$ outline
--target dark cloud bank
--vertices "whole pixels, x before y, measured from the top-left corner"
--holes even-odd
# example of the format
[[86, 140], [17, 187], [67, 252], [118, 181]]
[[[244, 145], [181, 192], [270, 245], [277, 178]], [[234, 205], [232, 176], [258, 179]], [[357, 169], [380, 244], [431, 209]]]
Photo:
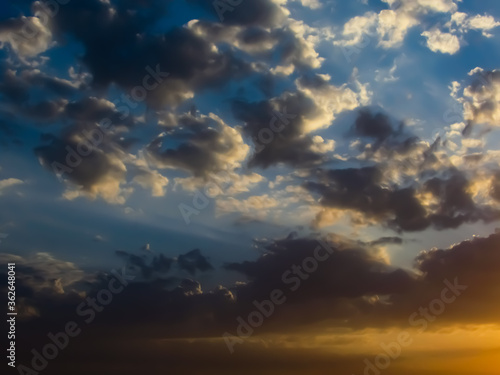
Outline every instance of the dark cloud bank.
[[[127, 259], [131, 274], [137, 276], [103, 310], [92, 315], [86, 310], [75, 311], [86, 299], [79, 291], [84, 291], [93, 298], [114, 276], [110, 274], [87, 275], [60, 290], [45, 280], [51, 274], [42, 264], [25, 267], [19, 261], [17, 286], [20, 309], [19, 324], [19, 353], [28, 353], [34, 347], [45, 344], [47, 333], [63, 329], [65, 322], [73, 320], [80, 323], [84, 333], [72, 340], [70, 347], [51, 364], [48, 373], [58, 374], [58, 368], [70, 363], [74, 366], [82, 360], [84, 353], [92, 353], [91, 363], [107, 366], [124, 366], [126, 374], [140, 366], [151, 369], [166, 363], [157, 359], [150, 361], [161, 348], [165, 348], [165, 356], [179, 372], [182, 359], [202, 347], [203, 351], [194, 363], [184, 363], [187, 373], [197, 373], [204, 363], [212, 363], [209, 373], [214, 373], [226, 360], [236, 364], [236, 358], [226, 356], [223, 341], [218, 340], [224, 332], [234, 332], [237, 326], [236, 317], [248, 315], [254, 308], [252, 302], [266, 300], [273, 289], [282, 289], [288, 299], [255, 333], [256, 337], [263, 334], [301, 332], [309, 326], [342, 327], [348, 322], [351, 329], [393, 327], [408, 328], [408, 316], [440, 295], [445, 279], [468, 287], [467, 292], [448, 307], [446, 314], [433, 324], [432, 329], [459, 324], [496, 323], [498, 314], [500, 247], [500, 234], [496, 233], [486, 238], [475, 238], [446, 249], [435, 249], [422, 253], [416, 258], [414, 270], [405, 270], [388, 265], [373, 244], [364, 246], [336, 237], [324, 238], [323, 252], [330, 256], [295, 289], [290, 288], [297, 282], [284, 283], [283, 274], [313, 255], [319, 244], [318, 239], [290, 237], [263, 244], [264, 254], [254, 261], [227, 264], [225, 268], [239, 273], [246, 283], [218, 287], [206, 292], [196, 280], [180, 278], [173, 268], [183, 270], [193, 276], [213, 268], [200, 251], [195, 250], [173, 259], [160, 255], [147, 256], [118, 252], [118, 256]], [[259, 348], [252, 343], [241, 345], [242, 351], [235, 357], [244, 362], [261, 353]], [[320, 353], [305, 354], [322, 361]], [[339, 363], [348, 366], [349, 358], [342, 358]], [[276, 363], [280, 363], [280, 350], [276, 350]], [[383, 243], [394, 240], [386, 238], [376, 242]], [[111, 374], [120, 369], [109, 367]], [[138, 351], [132, 359], [128, 353]], [[83, 323], [92, 317], [90, 324]]]

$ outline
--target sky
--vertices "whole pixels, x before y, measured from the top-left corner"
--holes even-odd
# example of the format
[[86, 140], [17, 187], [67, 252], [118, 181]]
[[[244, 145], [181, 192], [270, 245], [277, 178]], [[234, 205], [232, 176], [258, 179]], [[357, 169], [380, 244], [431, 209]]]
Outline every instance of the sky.
[[[500, 5], [494, 0], [67, 0], [17, 0], [0, 4], [0, 274], [8, 281], [8, 263], [15, 263], [16, 319], [15, 360], [6, 359], [7, 370], [15, 374], [135, 374], [140, 373], [219, 374], [379, 374], [498, 375], [499, 356], [500, 268]], [[2, 284], [2, 293], [8, 295], [10, 284]]]

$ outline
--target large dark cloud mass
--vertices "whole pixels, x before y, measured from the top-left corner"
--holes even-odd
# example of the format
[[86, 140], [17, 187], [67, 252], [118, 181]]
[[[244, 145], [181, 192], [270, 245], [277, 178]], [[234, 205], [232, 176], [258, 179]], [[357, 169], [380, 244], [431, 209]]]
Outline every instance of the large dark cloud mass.
[[[489, 205], [479, 204], [474, 201], [471, 187], [474, 183], [473, 177], [468, 173], [450, 165], [449, 160], [438, 153], [442, 141], [438, 138], [431, 146], [426, 146], [416, 137], [407, 131], [402, 123], [395, 126], [388, 116], [382, 113], [373, 113], [363, 108], [358, 115], [347, 137], [359, 137], [373, 140], [375, 143], [359, 143], [362, 153], [356, 162], [363, 161], [365, 166], [348, 167], [335, 169], [321, 168], [313, 171], [303, 184], [306, 189], [319, 197], [319, 203], [322, 207], [341, 211], [358, 213], [366, 218], [366, 222], [374, 221], [398, 231], [421, 231], [431, 227], [440, 230], [456, 228], [466, 223], [474, 223], [480, 221], [487, 223], [500, 219], [500, 211]], [[490, 195], [495, 198], [495, 180], [493, 180]], [[387, 176], [400, 175], [399, 180]]]
[[[233, 110], [236, 118], [245, 122], [244, 130], [252, 139], [256, 145], [256, 150], [250, 162], [250, 166], [257, 166], [265, 168], [278, 163], [284, 163], [294, 166], [305, 166], [320, 162], [324, 156], [310, 149], [313, 144], [311, 137], [304, 133], [304, 118], [309, 116], [316, 110], [314, 101], [300, 93], [291, 93], [272, 100], [254, 103], [235, 101], [233, 105]], [[282, 120], [279, 116], [283, 116]]]
[[[401, 242], [395, 238], [382, 238], [365, 245], [332, 234], [328, 238], [298, 237], [293, 234], [283, 239], [261, 242], [263, 254], [255, 260], [226, 264], [224, 269], [238, 273], [246, 280], [230, 286], [220, 286], [206, 292], [198, 281], [180, 277], [173, 267], [176, 262], [179, 269], [194, 275], [196, 270], [207, 271], [213, 268], [198, 249], [173, 259], [146, 251], [139, 255], [118, 250], [117, 255], [126, 261], [125, 267], [109, 273], [88, 274], [77, 269], [71, 264], [40, 253], [36, 259], [16, 258], [18, 276], [17, 285], [19, 312], [18, 349], [21, 363], [29, 364], [31, 348], [40, 348], [47, 343], [47, 333], [62, 330], [66, 321], [77, 321], [83, 331], [48, 369], [49, 373], [58, 374], [70, 363], [79, 363], [87, 345], [99, 366], [112, 366], [116, 356], [126, 356], [134, 347], [137, 358], [147, 363], [146, 368], [165, 365], [154, 360], [158, 345], [167, 349], [167, 357], [174, 368], [181, 366], [189, 373], [196, 373], [198, 360], [210, 360], [210, 374], [224, 364], [225, 371], [229, 362], [238, 367], [261, 349], [253, 343], [238, 346], [237, 357], [226, 357], [227, 350], [221, 338], [222, 333], [236, 331], [238, 316], [245, 317], [256, 308], [254, 303], [269, 299], [273, 290], [282, 290], [287, 303], [275, 307], [275, 312], [255, 333], [257, 339], [260, 335], [300, 332], [308, 327], [341, 328], [348, 322], [351, 329], [390, 327], [407, 327], [409, 315], [442, 295], [445, 280], [466, 287], [465, 291], [433, 325], [433, 329], [459, 324], [492, 323], [497, 321], [499, 302], [500, 233], [484, 238], [475, 238], [446, 249], [435, 249], [421, 253], [415, 260], [415, 269], [405, 270], [388, 264], [378, 246], [390, 242]], [[114, 295], [112, 303], [92, 314], [76, 310], [88, 297], [95, 298], [110, 285], [117, 272], [126, 277], [134, 276], [120, 293]], [[197, 361], [180, 364], [192, 350], [201, 350]], [[353, 368], [354, 363], [335, 357], [335, 367]], [[313, 272], [308, 269], [307, 260], [321, 258]], [[136, 366], [134, 361], [125, 360], [125, 373]], [[83, 322], [92, 316], [91, 325]], [[318, 355], [311, 352], [305, 357]], [[130, 347], [122, 345], [124, 339]], [[110, 374], [118, 370], [110, 368]]]
[[312, 192], [320, 194], [321, 198], [320, 202], [323, 206], [336, 208], [342, 210], [352, 210], [360, 212], [381, 222], [385, 222], [394, 229], [406, 231], [418, 231], [426, 229], [431, 226], [438, 229], [456, 228], [462, 224], [479, 221], [490, 222], [499, 219], [499, 212], [487, 207], [479, 207], [475, 204], [467, 191], [468, 181], [464, 175], [457, 171], [448, 172], [449, 177], [440, 178], [436, 177], [425, 182], [422, 187], [424, 193], [430, 194], [437, 203], [432, 207], [425, 207], [417, 197], [416, 188], [388, 187], [382, 185], [382, 171], [377, 167], [366, 167], [364, 168], [352, 168], [332, 170], [321, 170], [317, 172], [318, 182], [312, 181], [305, 182], [305, 187]]
[[[141, 327], [156, 326], [155, 330], [141, 329], [142, 337], [187, 337], [191, 334], [209, 337], [233, 329], [236, 317], [252, 312], [252, 302], [266, 300], [274, 289], [282, 290], [288, 300], [263, 328], [261, 332], [291, 329], [329, 319], [334, 326], [347, 319], [360, 328], [379, 324], [404, 325], [409, 313], [420, 305], [426, 305], [443, 287], [445, 278], [451, 281], [457, 279], [471, 289], [441, 324], [450, 324], [456, 321], [473, 322], [478, 319], [495, 320], [498, 307], [498, 277], [500, 234], [494, 234], [486, 238], [478, 238], [460, 243], [447, 250], [430, 250], [419, 255], [415, 261], [415, 270], [405, 270], [388, 265], [377, 247], [365, 247], [337, 236], [329, 239], [299, 238], [290, 237], [270, 242], [263, 247], [264, 254], [256, 260], [226, 264], [225, 269], [240, 273], [246, 281], [232, 286], [220, 286], [211, 291], [203, 291], [199, 281], [179, 278], [172, 268], [175, 261], [160, 254], [153, 256], [116, 253], [127, 261], [128, 269], [125, 273], [136, 277], [96, 321], [97, 325], [118, 324], [132, 331]], [[73, 269], [71, 278], [62, 279], [47, 268], [59, 262], [53, 259], [48, 263], [43, 257], [36, 262], [19, 261], [18, 291], [22, 318], [26, 327], [37, 327], [37, 332], [46, 329], [45, 324], [71, 318], [75, 308], [83, 297], [76, 292], [84, 289], [89, 297], [94, 295], [114, 277], [112, 273], [91, 277]], [[177, 257], [178, 268], [194, 275], [195, 270], [208, 272], [212, 267], [198, 249]], [[306, 271], [305, 260], [316, 257], [322, 259], [314, 271]], [[312, 306], [320, 304], [323, 308], [305, 319], [304, 312]], [[298, 266], [307, 277], [298, 276], [293, 266]], [[386, 302], [370, 299], [375, 296], [384, 297]], [[147, 312], [148, 321], [143, 321], [141, 312]]]
[[[179, 105], [189, 92], [196, 91], [204, 87], [224, 84], [227, 80], [245, 76], [250, 72], [248, 65], [234, 57], [230, 52], [216, 52], [207, 41], [195, 35], [187, 28], [173, 28], [162, 34], [153, 32], [156, 23], [168, 14], [167, 9], [170, 1], [158, 1], [154, 0], [135, 3], [129, 1], [111, 2], [75, 0], [61, 7], [52, 20], [52, 27], [55, 35], [63, 44], [69, 38], [74, 38], [83, 44], [85, 50], [82, 61], [91, 73], [93, 84], [97, 87], [105, 87], [113, 83], [118, 84], [130, 95], [135, 87], [144, 85], [144, 79], [153, 70], [158, 74], [152, 78], [161, 78], [161, 85], [147, 93], [147, 103], [157, 109], [167, 105]], [[149, 80], [149, 86], [153, 85], [155, 81]], [[38, 3], [35, 7], [44, 7]], [[87, 27], [92, 24], [92, 28]]]

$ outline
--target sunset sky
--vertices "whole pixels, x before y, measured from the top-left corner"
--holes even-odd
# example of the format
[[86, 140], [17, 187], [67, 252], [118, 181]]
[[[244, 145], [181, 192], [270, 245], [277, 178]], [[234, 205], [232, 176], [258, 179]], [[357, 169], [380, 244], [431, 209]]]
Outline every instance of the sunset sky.
[[[1, 364], [13, 374], [113, 374], [406, 375], [499, 375], [500, 362], [500, 4], [494, 0], [18, 0], [0, 4], [0, 275], [7, 281], [7, 262], [16, 263], [16, 367]], [[57, 331], [69, 339], [52, 359], [46, 350]]]

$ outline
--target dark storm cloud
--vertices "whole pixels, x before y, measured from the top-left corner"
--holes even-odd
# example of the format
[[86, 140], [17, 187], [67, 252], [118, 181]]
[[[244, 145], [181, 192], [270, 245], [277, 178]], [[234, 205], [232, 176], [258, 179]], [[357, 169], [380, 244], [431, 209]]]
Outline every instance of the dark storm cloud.
[[315, 238], [297, 238], [289, 237], [282, 240], [273, 241], [265, 246], [265, 254], [255, 261], [249, 261], [241, 263], [232, 263], [225, 266], [229, 270], [237, 271], [245, 275], [251, 282], [237, 291], [236, 296], [240, 298], [244, 296], [250, 300], [257, 298], [262, 298], [274, 288], [287, 288], [295, 283], [283, 283], [283, 274], [295, 265], [300, 267], [307, 258], [314, 257], [318, 253], [327, 259], [320, 263], [316, 271], [310, 274], [301, 287], [292, 296], [295, 302], [304, 302], [321, 298], [334, 300], [344, 298], [357, 298], [368, 295], [401, 293], [408, 290], [414, 281], [408, 273], [388, 266], [376, 253], [372, 253], [361, 247], [347, 243], [338, 245], [331, 242], [320, 243]]
[[184, 254], [180, 254], [176, 259], [172, 258], [169, 258], [162, 254], [155, 254], [148, 252], [139, 255], [122, 251], [116, 251], [116, 254], [123, 259], [133, 268], [137, 268], [141, 276], [146, 280], [153, 280], [156, 278], [161, 278], [172, 272], [172, 265], [176, 264], [179, 269], [187, 271], [192, 275], [195, 275], [197, 271], [202, 272], [213, 270], [213, 266], [209, 263], [207, 258], [203, 255], [199, 249], [195, 249]]
[[416, 267], [425, 274], [425, 281], [435, 285], [445, 278], [451, 280], [457, 278], [463, 285], [467, 285], [468, 289], [459, 302], [460, 306], [451, 314], [450, 319], [467, 322], [482, 321], [482, 323], [497, 321], [499, 305], [498, 301], [500, 294], [500, 275], [497, 270], [500, 265], [500, 232], [497, 228], [496, 233], [485, 238], [479, 237], [459, 243], [448, 249], [435, 249], [421, 253], [416, 259]]
[[[231, 311], [232, 295], [226, 288], [219, 287], [209, 292], [203, 292], [200, 285], [197, 281], [169, 276], [165, 265], [156, 264], [155, 269], [161, 273], [152, 272], [149, 280], [143, 277], [144, 267], [142, 269], [133, 264], [129, 263], [127, 267], [117, 269], [109, 273], [100, 273], [87, 282], [73, 283], [61, 294], [56, 288], [34, 289], [33, 285], [20, 282], [19, 289], [21, 293], [18, 297], [19, 324], [17, 334], [19, 334], [18, 361], [26, 360], [30, 363], [32, 348], [37, 345], [44, 345], [48, 332], [58, 332], [68, 320], [77, 322], [85, 334], [73, 341], [85, 340], [85, 335], [96, 331], [98, 336], [108, 333], [115, 338], [117, 331], [126, 330], [128, 335], [142, 339], [149, 338], [190, 337], [205, 336], [210, 332], [213, 336], [217, 331], [217, 327], [223, 326], [226, 318]], [[88, 301], [92, 298], [98, 303], [100, 291], [107, 290], [113, 279], [115, 288], [120, 287], [120, 292], [115, 293], [112, 303], [95, 310], [91, 309]], [[20, 267], [20, 280], [37, 277], [42, 274], [36, 264], [32, 269]], [[135, 263], [144, 266], [140, 261], [134, 258]], [[2, 286], [1, 290], [6, 292], [6, 288]], [[131, 277], [135, 278], [133, 282], [129, 281]], [[148, 311], [146, 320], [144, 313]], [[158, 256], [157, 261], [162, 262]]]
[[[265, 254], [255, 261], [230, 264], [227, 269], [237, 270], [249, 279], [247, 283], [228, 288], [220, 286], [211, 291], [203, 291], [200, 283], [195, 280], [181, 280], [173, 278], [172, 259], [154, 256], [152, 261], [139, 256], [122, 252], [117, 254], [129, 264], [124, 274], [136, 275], [136, 279], [128, 284], [92, 323], [101, 329], [121, 329], [126, 326], [128, 334], [137, 334], [140, 338], [201, 337], [219, 335], [225, 330], [232, 330], [237, 316], [247, 314], [254, 300], [267, 299], [272, 290], [278, 288], [289, 290], [290, 285], [283, 282], [282, 274], [294, 265], [301, 265], [305, 258], [312, 256], [319, 244], [314, 238], [288, 238], [270, 242], [264, 247]], [[295, 302], [282, 306], [288, 318], [284, 322], [287, 327], [330, 317], [345, 317], [349, 310], [341, 308], [347, 299], [360, 308], [369, 306], [361, 297], [368, 295], [401, 293], [408, 290], [415, 282], [414, 278], [404, 271], [393, 268], [382, 262], [379, 257], [362, 248], [328, 243], [331, 255], [302, 286], [299, 290], [290, 294], [290, 300]], [[24, 327], [32, 337], [37, 337], [37, 332], [43, 335], [62, 321], [69, 319], [81, 319], [75, 315], [75, 309], [87, 296], [94, 297], [101, 289], [105, 289], [114, 274], [102, 273], [84, 283], [75, 278], [62, 295], [54, 288], [38, 293], [28, 292], [23, 295], [23, 303], [20, 314]], [[188, 270], [210, 270], [210, 266], [197, 250], [178, 257], [179, 266]], [[305, 321], [303, 317], [309, 303], [320, 301], [327, 306], [338, 306], [339, 310], [322, 309], [320, 314], [313, 314]], [[39, 277], [47, 266], [34, 264], [29, 268], [21, 268], [20, 279]], [[144, 321], [144, 311], [148, 311], [148, 320]], [[84, 288], [86, 295], [75, 293]]]
[[[498, 268], [500, 260], [500, 231], [486, 238], [477, 237], [443, 250], [432, 250], [421, 253], [415, 260], [415, 269], [420, 275], [387, 265], [378, 254], [365, 247], [338, 239], [328, 243], [332, 255], [325, 261], [320, 263], [316, 271], [308, 275], [297, 290], [287, 295], [289, 302], [280, 307], [283, 311], [280, 319], [273, 321], [278, 328], [283, 319], [291, 319], [285, 326], [292, 326], [316, 320], [331, 319], [332, 325], [341, 324], [342, 319], [349, 319], [352, 327], [407, 326], [409, 316], [421, 306], [428, 306], [430, 301], [441, 296], [445, 279], [456, 285], [466, 285], [466, 289], [453, 305], [447, 307], [447, 315], [434, 323], [438, 326], [463, 322], [495, 322], [500, 306], [497, 301], [500, 294]], [[250, 282], [233, 290], [239, 303], [245, 304], [245, 300], [268, 298], [270, 290], [284, 286], [282, 278], [284, 272], [296, 265], [303, 265], [306, 257], [314, 257], [314, 252], [319, 244], [318, 240], [303, 238], [288, 238], [274, 241], [265, 246], [265, 253], [255, 261], [229, 264], [227, 268], [245, 274]], [[385, 296], [387, 303], [372, 303], [362, 297]], [[311, 312], [311, 306], [315, 306], [316, 312]]]
[[168, 258], [162, 254], [156, 255], [151, 258], [145, 255], [141, 255], [131, 254], [124, 251], [116, 251], [116, 254], [126, 260], [127, 264], [133, 269], [134, 267], [137, 268], [144, 279], [149, 280], [155, 277], [161, 277], [168, 273], [171, 269], [172, 264], [174, 263], [174, 259]]
[[194, 275], [198, 270], [203, 272], [204, 271], [213, 270], [213, 266], [208, 262], [207, 258], [202, 255], [199, 249], [195, 249], [183, 255], [179, 255], [177, 261], [180, 268], [189, 272], [190, 274]]
[[464, 223], [480, 221], [489, 222], [500, 219], [500, 213], [494, 209], [486, 207], [482, 208], [477, 207], [468, 191], [469, 186], [469, 182], [465, 176], [459, 172], [454, 172], [447, 179], [433, 178], [427, 181], [424, 186], [425, 191], [430, 192], [439, 202], [438, 209], [430, 215], [430, 220], [437, 229], [455, 228]]
[[390, 220], [390, 216], [395, 216], [394, 223], [398, 229], [409, 230], [423, 230], [429, 225], [425, 217], [425, 209], [415, 197], [415, 191], [410, 188], [394, 190], [390, 190], [382, 186], [382, 173], [378, 167], [366, 167], [364, 168], [351, 168], [332, 170], [318, 171], [318, 182], [310, 181], [306, 182], [304, 186], [310, 191], [319, 194], [321, 198], [320, 202], [321, 206], [358, 211], [381, 222]]
[[[477, 237], [455, 245], [449, 249], [435, 249], [421, 253], [416, 259], [416, 264], [419, 270], [425, 273], [428, 280], [435, 280], [444, 276], [449, 277], [455, 275], [458, 277], [468, 278], [471, 285], [474, 284], [478, 288], [482, 287], [477, 282], [481, 281], [486, 289], [498, 289], [498, 283], [486, 284], [488, 279], [498, 279], [500, 276], [496, 271], [500, 265], [500, 230], [497, 229], [496, 233], [485, 238], [481, 237]], [[472, 281], [473, 277], [477, 281]]]
[[75, 94], [77, 90], [85, 88], [84, 84], [74, 83], [48, 75], [36, 69], [24, 68], [17, 68], [6, 63], [0, 64], [1, 77], [0, 82], [0, 95], [12, 102], [20, 106], [30, 99], [30, 93], [31, 89], [42, 89], [46, 95], [51, 95], [56, 97], [67, 97]]
[[[153, 273], [150, 279], [139, 278], [129, 282], [119, 294], [114, 295], [112, 302], [96, 312], [90, 324], [83, 322], [94, 315], [83, 309], [77, 315], [76, 308], [86, 301], [87, 296], [95, 299], [116, 275], [104, 272], [94, 277], [80, 275], [66, 281], [64, 291], [53, 267], [68, 267], [68, 262], [33, 262], [26, 265], [18, 258], [19, 301], [18, 350], [20, 362], [31, 359], [31, 349], [47, 344], [47, 332], [59, 332], [67, 320], [77, 321], [86, 334], [73, 339], [69, 349], [51, 366], [86, 351], [89, 343], [110, 339], [107, 357], [116, 351], [123, 353], [117, 346], [119, 342], [133, 338], [142, 342], [152, 339], [210, 338], [219, 337], [225, 331], [234, 332], [237, 325], [236, 316], [245, 317], [255, 309], [253, 302], [266, 300], [274, 289], [281, 289], [287, 295], [287, 302], [275, 308], [275, 312], [255, 334], [272, 332], [289, 334], [313, 324], [317, 328], [320, 323], [325, 329], [345, 326], [346, 320], [352, 329], [395, 327], [408, 327], [408, 316], [442, 295], [445, 280], [467, 288], [445, 308], [447, 313], [432, 323], [432, 330], [457, 324], [497, 323], [499, 303], [500, 232], [487, 237], [463, 242], [445, 250], [430, 250], [416, 257], [415, 269], [419, 274], [393, 267], [386, 263], [380, 253], [338, 237], [323, 240], [326, 244], [322, 244], [315, 238], [297, 238], [293, 236], [265, 243], [262, 255], [256, 260], [229, 264], [225, 268], [240, 272], [248, 281], [229, 288], [220, 286], [207, 293], [198, 281], [189, 279], [180, 280]], [[291, 291], [292, 283], [283, 282], [284, 273], [304, 264], [304, 260], [314, 256], [319, 245], [326, 257], [314, 272], [306, 274], [297, 290]], [[162, 270], [171, 269], [164, 264], [157, 266]], [[121, 253], [120, 256], [131, 259], [130, 254]], [[138, 269], [136, 275], [141, 277], [142, 271]], [[134, 258], [136, 264], [143, 264]]]
[[429, 193], [437, 200], [436, 207], [426, 208], [417, 197], [417, 189], [412, 187], [384, 186], [382, 168], [377, 167], [352, 168], [329, 170], [318, 170], [317, 175], [317, 181], [308, 181], [304, 184], [305, 188], [321, 197], [320, 204], [325, 207], [356, 211], [376, 220], [382, 224], [403, 231], [419, 231], [432, 227], [441, 230], [451, 228], [456, 228], [465, 223], [473, 223], [478, 221], [491, 222], [500, 218], [500, 213], [492, 208], [477, 206], [473, 201], [468, 190], [469, 182], [463, 174], [456, 170], [449, 170], [446, 177], [437, 177], [430, 179], [420, 187], [425, 193]]
[[[85, 53], [82, 59], [92, 74], [94, 87], [102, 87], [115, 83], [125, 90], [133, 92], [134, 87], [141, 86], [155, 87], [147, 93], [147, 103], [152, 106], [176, 105], [183, 101], [189, 92], [212, 86], [219, 86], [231, 80], [243, 77], [251, 71], [248, 65], [234, 57], [230, 52], [222, 53], [215, 51], [210, 43], [195, 35], [188, 28], [176, 27], [162, 35], [153, 35], [151, 31], [156, 22], [167, 15], [166, 8], [169, 2], [159, 1], [129, 2], [111, 2], [75, 0], [61, 7], [54, 20], [54, 32], [63, 41], [65, 35], [72, 35], [85, 46]], [[149, 81], [145, 77], [149, 75]]]
[[[356, 119], [346, 136], [353, 138], [357, 138], [362, 141], [359, 148], [367, 153], [367, 159], [372, 159], [377, 152], [380, 157], [390, 159], [400, 156], [406, 156], [411, 157], [413, 152], [418, 151], [420, 139], [406, 129], [404, 122], [393, 119], [381, 109], [375, 110], [372, 108], [362, 108], [359, 111]], [[425, 160], [421, 163], [420, 168], [424, 168], [435, 159], [434, 155], [440, 143], [439, 141], [424, 151], [426, 156]]]
[[[244, 131], [254, 142], [256, 149], [249, 163], [251, 167], [255, 166], [265, 168], [280, 163], [298, 167], [309, 166], [319, 163], [324, 160], [325, 156], [310, 149], [313, 144], [312, 138], [304, 132], [304, 119], [314, 114], [316, 110], [316, 103], [301, 93], [287, 93], [281, 97], [253, 103], [241, 101], [233, 101], [233, 112], [236, 118], [245, 122]], [[280, 119], [281, 115], [284, 120]]]
[[367, 110], [361, 110], [356, 120], [354, 125], [353, 130], [355, 134], [364, 137], [368, 137], [373, 138], [379, 141], [383, 141], [390, 136], [395, 132], [388, 116], [382, 113], [378, 113], [374, 114]]

